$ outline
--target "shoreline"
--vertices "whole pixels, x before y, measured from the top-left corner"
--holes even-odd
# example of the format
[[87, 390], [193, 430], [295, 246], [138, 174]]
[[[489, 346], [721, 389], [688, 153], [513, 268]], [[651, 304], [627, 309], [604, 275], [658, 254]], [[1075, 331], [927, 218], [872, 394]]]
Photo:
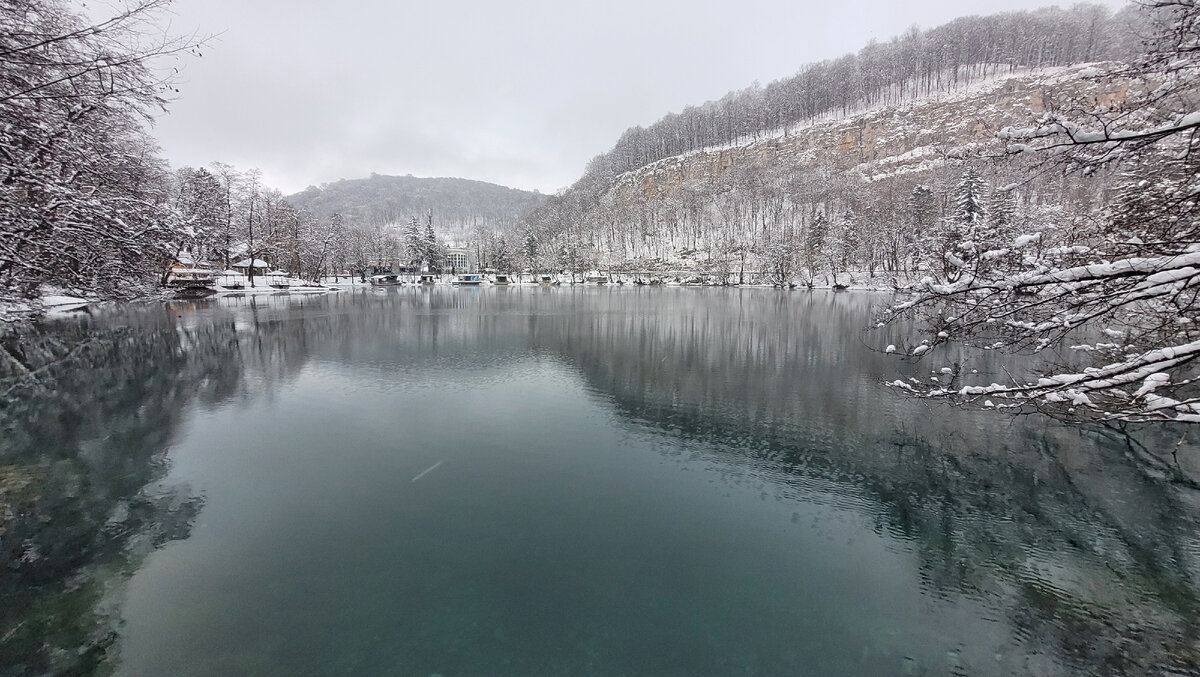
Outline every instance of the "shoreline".
[[[180, 297], [176, 295], [180, 291], [162, 287], [157, 293], [129, 299], [114, 299], [76, 296], [57, 290], [35, 299], [0, 306], [0, 326], [9, 326], [51, 317], [67, 316], [101, 304], [129, 304], [229, 298], [240, 298], [248, 296], [316, 295], [351, 290], [365, 290], [416, 287], [459, 287], [447, 281], [440, 281], [431, 286], [410, 282], [399, 285], [379, 286], [344, 277], [334, 282], [324, 281], [319, 285], [289, 281], [287, 288], [267, 285], [237, 289], [218, 289], [194, 298]], [[646, 282], [640, 278], [628, 279], [618, 274], [612, 276], [612, 282], [559, 282], [552, 285], [543, 285], [536, 282], [514, 282], [507, 285], [496, 285], [489, 281], [479, 287], [541, 288], [545, 286], [565, 287], [734, 288], [761, 289], [774, 289], [782, 291], [817, 291], [894, 292], [904, 291], [906, 287], [896, 287], [888, 280], [877, 279], [875, 284], [853, 281], [849, 284], [835, 286], [827, 282], [814, 284], [794, 283], [783, 285], [763, 283], [720, 283], [710, 280], [699, 281], [657, 280]]]

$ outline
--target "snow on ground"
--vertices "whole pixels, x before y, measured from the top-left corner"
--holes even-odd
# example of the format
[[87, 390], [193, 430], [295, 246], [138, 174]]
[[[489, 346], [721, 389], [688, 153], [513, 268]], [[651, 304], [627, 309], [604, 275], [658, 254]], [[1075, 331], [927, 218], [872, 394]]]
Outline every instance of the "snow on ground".
[[57, 294], [52, 294], [41, 297], [42, 304], [48, 308], [63, 306], [75, 306], [87, 304], [88, 300], [80, 297]]
[[[318, 285], [306, 280], [279, 277], [271, 280], [256, 277], [256, 287], [249, 287], [245, 276], [237, 275], [244, 286], [240, 289], [222, 288], [222, 284], [231, 285], [235, 283], [234, 276], [218, 276], [217, 292], [213, 298], [253, 295], [326, 293], [339, 290], [372, 288], [371, 284], [356, 276], [324, 277]], [[8, 322], [31, 317], [43, 312], [51, 315], [68, 313], [101, 301], [67, 294], [57, 289], [44, 289], [42, 297], [26, 303], [11, 302], [0, 305], [0, 322]], [[717, 276], [696, 272], [679, 271], [657, 274], [652, 279], [635, 274], [612, 273], [608, 276], [614, 284], [634, 284], [635, 280], [670, 286], [716, 286]], [[903, 281], [885, 276], [870, 277], [866, 271], [839, 276], [837, 289], [864, 291], [892, 291], [907, 284]], [[814, 289], [835, 289], [831, 279], [818, 279], [810, 287]], [[743, 287], [770, 288], [774, 285], [761, 282], [747, 282]], [[569, 273], [558, 275], [560, 285], [569, 286], [571, 277]], [[537, 281], [513, 281], [512, 286], [539, 286]], [[798, 280], [794, 280], [789, 286], [800, 288], [809, 286]], [[450, 276], [443, 276], [438, 284], [451, 285]], [[270, 282], [287, 283], [287, 288], [271, 286]], [[582, 285], [583, 275], [576, 272], [576, 284]], [[169, 295], [171, 290], [163, 290]]]

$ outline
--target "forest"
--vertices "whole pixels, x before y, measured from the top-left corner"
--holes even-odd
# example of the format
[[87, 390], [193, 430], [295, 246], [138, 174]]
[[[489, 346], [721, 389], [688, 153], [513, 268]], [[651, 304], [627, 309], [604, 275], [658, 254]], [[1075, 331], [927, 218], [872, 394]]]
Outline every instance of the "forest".
[[723, 98], [669, 114], [647, 128], [635, 127], [626, 131], [610, 151], [595, 158], [588, 167], [585, 178], [606, 178], [642, 167], [656, 160], [714, 146], [746, 142], [792, 126], [954, 92], [1004, 73], [1100, 61], [1129, 59], [1141, 50], [1140, 36], [1144, 19], [1132, 5], [1115, 14], [1099, 4], [1078, 4], [1066, 10], [1054, 7], [1034, 11], [963, 17], [929, 30], [912, 29], [884, 43], [873, 42], [856, 53], [803, 67], [792, 77], [726, 94]]
[[[748, 89], [666, 116], [648, 127], [627, 130], [611, 150], [591, 160], [581, 179], [527, 216], [521, 237], [532, 266], [695, 269], [729, 279], [733, 271], [755, 270], [755, 282], [840, 284], [846, 271], [886, 272], [895, 277], [911, 275], [917, 268], [942, 265], [934, 231], [963, 221], [963, 210], [981, 218], [991, 204], [989, 222], [1005, 234], [1020, 221], [1047, 219], [1066, 227], [1076, 215], [1087, 215], [1105, 195], [1108, 183], [1068, 175], [1029, 179], [1029, 161], [1004, 158], [1004, 145], [996, 135], [1002, 128], [1082, 106], [1102, 92], [1114, 103], [1130, 85], [1118, 66], [1143, 52], [1149, 17], [1132, 5], [1115, 14], [1096, 4], [964, 18], [927, 31], [916, 30], [834, 60], [806, 66], [793, 77]], [[914, 154], [930, 161], [888, 173], [887, 164], [901, 164]], [[1038, 110], [1020, 96], [1003, 96], [1017, 89], [1042, 100]], [[1070, 67], [1104, 61], [1109, 67]], [[890, 138], [870, 138], [880, 127]], [[979, 124], [964, 131], [964, 120]]]

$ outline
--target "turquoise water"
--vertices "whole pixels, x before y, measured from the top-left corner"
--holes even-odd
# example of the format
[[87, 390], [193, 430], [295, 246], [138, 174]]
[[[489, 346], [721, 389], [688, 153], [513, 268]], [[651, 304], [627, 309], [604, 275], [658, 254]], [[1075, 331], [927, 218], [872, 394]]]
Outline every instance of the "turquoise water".
[[109, 310], [50, 323], [22, 350], [66, 361], [8, 394], [0, 459], [0, 506], [19, 516], [5, 522], [0, 674], [40, 674], [67, 669], [123, 675], [872, 675], [1143, 674], [1150, 670], [1195, 669], [1197, 532], [1190, 489], [1153, 479], [1122, 443], [1029, 417], [1013, 420], [899, 399], [879, 384], [898, 375], [926, 377], [939, 363], [906, 364], [877, 351], [894, 338], [862, 334], [878, 295], [742, 289], [402, 288], [314, 297], [288, 295]]

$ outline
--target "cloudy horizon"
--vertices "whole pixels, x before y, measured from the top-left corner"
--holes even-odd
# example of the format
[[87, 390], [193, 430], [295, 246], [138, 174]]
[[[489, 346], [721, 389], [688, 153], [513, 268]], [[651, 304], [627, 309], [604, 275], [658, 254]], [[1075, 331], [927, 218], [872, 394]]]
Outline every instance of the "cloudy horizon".
[[[1049, 6], [1036, 0], [925, 0], [901, 5], [860, 0], [809, 8], [776, 0], [752, 0], [736, 8], [664, 0], [643, 4], [629, 0], [614, 0], [601, 7], [576, 7], [536, 0], [503, 4], [443, 3], [435, 5], [395, 4], [373, 0], [338, 7], [320, 2], [176, 0], [170, 30], [177, 33], [219, 34], [204, 47], [202, 58], [183, 61], [178, 96], [152, 130], [172, 166], [207, 165], [215, 161], [261, 169], [266, 182], [288, 193], [335, 180], [380, 174], [459, 177], [552, 194], [576, 181], [589, 159], [610, 149], [624, 130], [759, 82], [763, 84], [795, 73], [801, 66], [855, 52], [872, 40], [886, 41], [914, 25], [928, 29], [958, 17]], [[1109, 0], [1102, 3], [1113, 10], [1126, 3]]]

